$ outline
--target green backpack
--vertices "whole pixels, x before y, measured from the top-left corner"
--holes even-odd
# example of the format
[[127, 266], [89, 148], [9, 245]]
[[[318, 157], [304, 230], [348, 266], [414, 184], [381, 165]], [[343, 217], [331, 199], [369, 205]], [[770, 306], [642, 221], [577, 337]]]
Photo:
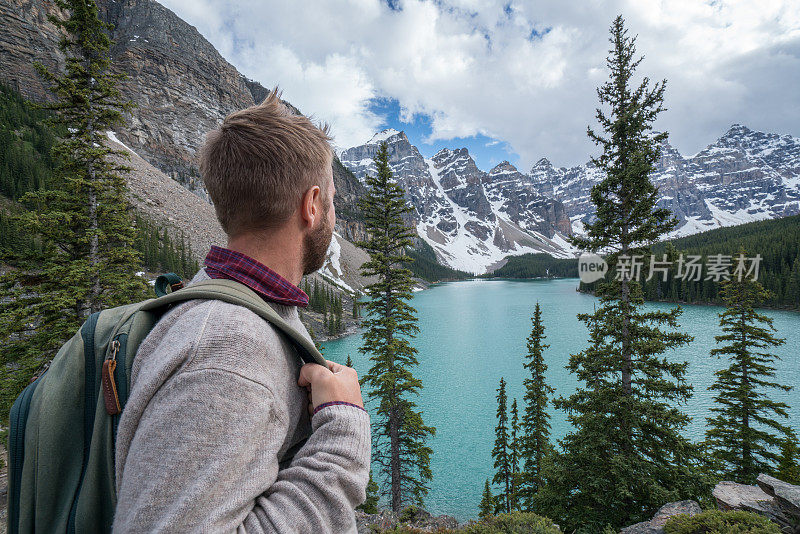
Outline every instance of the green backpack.
[[[273, 325], [290, 339], [304, 362], [326, 363], [315, 345], [285, 322], [263, 299], [247, 287], [235, 281], [218, 279], [202, 281], [183, 288], [179, 277], [171, 273], [157, 278], [156, 289], [159, 298], [101, 311], [91, 315], [72, 339], [61, 347], [46, 372], [29, 385], [16, 400], [10, 413], [8, 488], [8, 530], [10, 534], [31, 532], [66, 533], [110, 532], [116, 504], [114, 447], [118, 422], [128, 396], [132, 364], [138, 347], [170, 305], [192, 299], [216, 299], [246, 307]], [[281, 464], [290, 459], [299, 446], [287, 453]], [[172, 286], [173, 292], [166, 294], [166, 286]]]

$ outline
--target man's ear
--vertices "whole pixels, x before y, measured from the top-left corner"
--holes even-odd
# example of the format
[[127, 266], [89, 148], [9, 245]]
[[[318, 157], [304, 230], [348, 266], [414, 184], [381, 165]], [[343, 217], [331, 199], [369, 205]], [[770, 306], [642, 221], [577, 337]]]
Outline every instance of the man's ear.
[[306, 227], [313, 227], [317, 219], [320, 217], [321, 213], [318, 204], [321, 192], [319, 185], [314, 185], [305, 192], [302, 198], [300, 207], [301, 215], [301, 219]]

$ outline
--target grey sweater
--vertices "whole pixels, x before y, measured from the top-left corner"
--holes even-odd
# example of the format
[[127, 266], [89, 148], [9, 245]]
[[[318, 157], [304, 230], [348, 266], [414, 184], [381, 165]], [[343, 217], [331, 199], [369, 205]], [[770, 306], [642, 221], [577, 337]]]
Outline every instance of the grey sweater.
[[[141, 344], [132, 369], [130, 395], [118, 427], [116, 454], [117, 506], [113, 532], [208, 532], [355, 533], [354, 507], [364, 501], [370, 462], [370, 430], [368, 413], [356, 407], [341, 405], [327, 406], [309, 419], [306, 390], [296, 385], [302, 363], [288, 340], [264, 320], [245, 308], [215, 300], [191, 300], [168, 311]], [[269, 303], [287, 322], [308, 336], [295, 307]], [[308, 441], [300, 448], [289, 465], [279, 468], [279, 461], [288, 450], [308, 436]], [[209, 278], [202, 269], [190, 283]]]

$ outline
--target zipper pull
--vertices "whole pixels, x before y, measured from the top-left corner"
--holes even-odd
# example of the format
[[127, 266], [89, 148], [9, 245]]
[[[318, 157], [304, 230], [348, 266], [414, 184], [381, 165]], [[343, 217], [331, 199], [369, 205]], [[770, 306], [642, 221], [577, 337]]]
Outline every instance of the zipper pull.
[[120, 343], [117, 339], [113, 339], [111, 343], [111, 353], [108, 359], [113, 360], [115, 361], [120, 347]]
[[104, 402], [106, 410], [109, 415], [116, 415], [122, 412], [119, 400], [115, 378], [115, 371], [117, 363], [116, 359], [120, 346], [120, 342], [114, 338], [111, 343], [111, 352], [108, 358], [104, 361], [101, 374]]

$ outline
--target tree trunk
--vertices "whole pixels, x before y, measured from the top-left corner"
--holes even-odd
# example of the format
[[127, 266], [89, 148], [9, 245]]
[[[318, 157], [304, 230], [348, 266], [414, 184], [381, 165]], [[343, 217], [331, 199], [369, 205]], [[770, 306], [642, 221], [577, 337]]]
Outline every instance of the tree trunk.
[[627, 395], [631, 395], [632, 391], [632, 357], [630, 347], [630, 334], [629, 330], [630, 320], [630, 311], [629, 307], [630, 297], [628, 282], [624, 279], [621, 284], [622, 293], [621, 300], [623, 304], [624, 310], [621, 335], [622, 339], [622, 355], [623, 359], [622, 374], [622, 384], [623, 392]]
[[752, 455], [749, 438], [749, 417], [751, 409], [749, 405], [749, 381], [747, 360], [746, 336], [744, 311], [740, 315], [741, 342], [742, 346], [740, 356], [740, 364], [742, 367], [742, 390], [746, 396], [743, 400], [742, 421], [743, 430], [742, 443], [742, 455], [743, 479], [741, 482], [751, 484], [750, 478], [757, 474], [753, 473], [752, 464]]
[[506, 469], [505, 484], [505, 501], [506, 513], [510, 513], [510, 499], [511, 495], [510, 490], [510, 474], [509, 476], [510, 469]]
[[390, 451], [391, 457], [390, 461], [391, 479], [391, 502], [392, 510], [396, 513], [401, 512], [402, 502], [402, 483], [400, 469], [400, 445], [399, 441], [400, 435], [400, 427], [399, 414], [395, 405], [390, 411], [390, 417], [389, 421], [390, 427]]
[[[621, 280], [621, 290], [620, 301], [623, 312], [621, 333], [622, 343], [622, 364], [621, 375], [623, 398], [629, 398], [632, 394], [632, 358], [630, 344], [630, 292], [629, 281], [623, 276]], [[632, 434], [626, 418], [628, 414], [622, 413], [620, 428], [622, 439], [622, 450], [627, 454], [633, 454]], [[622, 227], [621, 244], [621, 254], [628, 255], [628, 226], [626, 222]], [[628, 218], [628, 210], [623, 208], [623, 217]], [[623, 206], [628, 203], [624, 201]]]
[[[99, 239], [97, 233], [98, 228], [97, 209], [97, 202], [95, 189], [93, 185], [89, 187], [89, 195], [88, 199], [89, 207], [89, 224], [88, 231], [93, 233], [90, 238], [89, 257], [92, 278], [91, 289], [88, 299], [87, 306], [90, 314], [97, 312], [100, 308], [99, 296], [101, 291], [100, 284], [100, 279], [98, 270], [99, 260]], [[92, 168], [88, 171], [93, 183], [94, 181], [94, 173]]]
[[[392, 510], [396, 513], [401, 512], [402, 502], [402, 486], [400, 458], [400, 437], [401, 415], [398, 410], [398, 395], [396, 389], [392, 386], [391, 393], [391, 405], [389, 419], [390, 457], [391, 501]], [[385, 301], [384, 318], [390, 317], [392, 313], [389, 305], [391, 293], [391, 277], [386, 276], [384, 280], [386, 287], [384, 297]], [[393, 333], [388, 329], [385, 341], [387, 347], [392, 347]], [[394, 374], [394, 355], [390, 354], [389, 370]]]
[[[632, 391], [632, 359], [630, 345], [630, 334], [629, 330], [630, 320], [630, 292], [629, 281], [623, 276], [621, 279], [621, 293], [620, 300], [623, 308], [622, 327], [621, 333], [622, 343], [622, 355], [623, 359], [622, 372], [622, 387], [625, 395], [630, 395]], [[621, 254], [625, 256], [628, 252], [628, 228], [626, 223], [623, 227], [621, 239], [622, 241]], [[627, 211], [624, 211], [624, 216], [627, 217]]]
[[[89, 251], [89, 256], [91, 283], [91, 289], [88, 298], [87, 306], [90, 315], [100, 310], [100, 296], [101, 290], [99, 268], [99, 242], [98, 229], [99, 227], [97, 213], [98, 204], [97, 199], [97, 176], [92, 162], [87, 162], [87, 174], [90, 182], [88, 199], [89, 217], [89, 226], [88, 231], [91, 232]], [[95, 135], [93, 120], [93, 109], [90, 98], [88, 111], [89, 117], [87, 128], [89, 139], [93, 139]]]

